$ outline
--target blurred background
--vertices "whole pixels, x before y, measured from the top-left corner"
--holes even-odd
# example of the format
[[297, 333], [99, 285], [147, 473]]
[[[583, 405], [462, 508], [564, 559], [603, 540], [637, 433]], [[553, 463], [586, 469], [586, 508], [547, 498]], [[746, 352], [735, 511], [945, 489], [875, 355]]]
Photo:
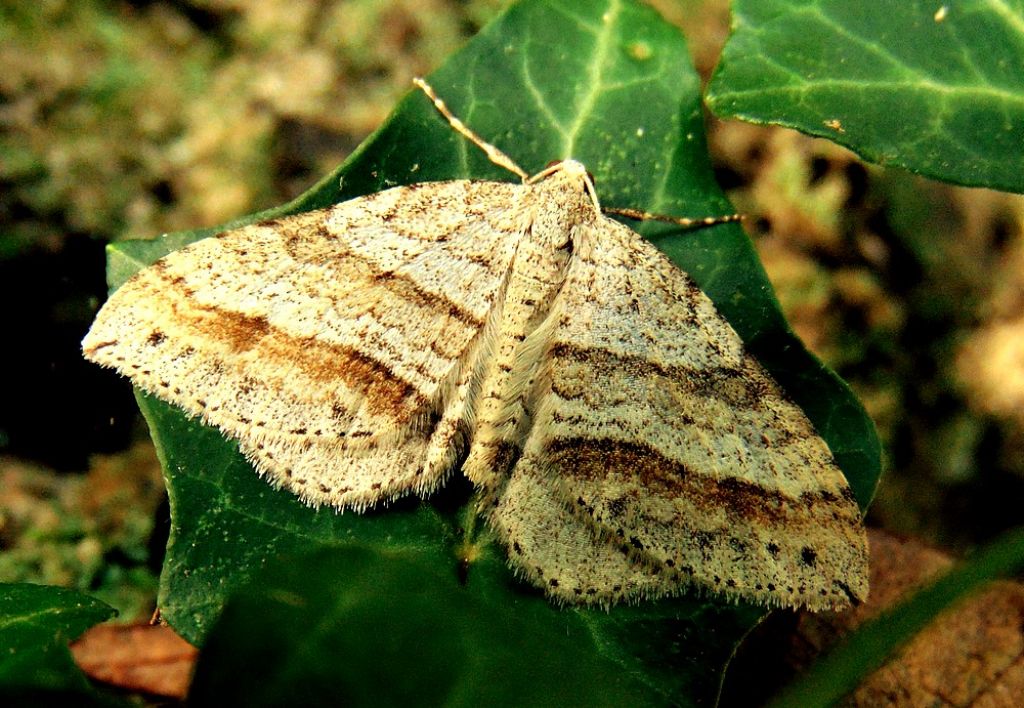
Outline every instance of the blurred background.
[[[291, 199], [337, 165], [385, 118], [414, 75], [427, 73], [505, 6], [498, 0], [136, 0], [0, 0], [0, 477], [0, 582], [40, 582], [84, 589], [119, 608], [127, 621], [150, 615], [169, 521], [158, 464], [127, 382], [82, 360], [77, 345], [106, 294], [103, 248], [107, 242], [217, 224]], [[958, 188], [865, 164], [843, 148], [792, 132], [708, 118], [709, 142], [719, 179], [741, 213], [791, 323], [806, 345], [850, 383], [877, 424], [884, 447], [885, 472], [868, 523], [959, 554], [1020, 521], [1024, 476], [1024, 198], [991, 191]], [[707, 81], [729, 30], [727, 0], [660, 0], [650, 3], [686, 33], [697, 68]]]

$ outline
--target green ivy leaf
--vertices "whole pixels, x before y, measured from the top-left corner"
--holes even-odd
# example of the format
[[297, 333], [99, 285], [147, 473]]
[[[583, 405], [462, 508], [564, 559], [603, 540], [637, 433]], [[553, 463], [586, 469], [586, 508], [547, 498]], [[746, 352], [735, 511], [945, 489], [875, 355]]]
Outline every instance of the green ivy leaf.
[[662, 704], [664, 699], [598, 651], [595, 637], [576, 613], [565, 612], [554, 622], [546, 602], [538, 597], [505, 597], [472, 592], [428, 555], [403, 551], [383, 553], [377, 548], [354, 544], [335, 551], [310, 554], [276, 563], [230, 601], [207, 641], [196, 670], [189, 700], [191, 705], [304, 705], [387, 706], [391, 705], [498, 706], [548, 705], [637, 706]]
[[[679, 31], [633, 0], [527, 1], [514, 5], [428, 79], [461, 119], [532, 172], [569, 155], [589, 165], [604, 203], [669, 214], [699, 216], [732, 212], [713, 179], [705, 150], [698, 79]], [[467, 576], [467, 592], [477, 594], [480, 608], [495, 606], [494, 598], [534, 597], [533, 589], [515, 581], [505, 567], [504, 550], [464, 531], [473, 525], [463, 508], [469, 495], [465, 481], [457, 478], [425, 504], [411, 499], [364, 515], [310, 509], [261, 481], [229, 441], [154, 398], [139, 397], [164, 465], [172, 512], [172, 532], [161, 582], [160, 605], [164, 617], [190, 642], [201, 644], [230, 593], [244, 584], [267, 560], [301, 551], [356, 543], [387, 558], [399, 553], [454, 575], [465, 542], [485, 547]], [[633, 224], [696, 278], [756, 354], [806, 410], [831, 446], [863, 506], [869, 501], [879, 474], [879, 447], [872, 426], [846, 386], [808, 354], [788, 329], [749, 241], [736, 225], [686, 233], [666, 225]], [[761, 609], [701, 600], [680, 599], [604, 610], [560, 610], [541, 601], [536, 613], [557, 628], [578, 621], [593, 635], [593, 650], [671, 701], [712, 699], [736, 643], [763, 614]], [[514, 179], [450, 129], [422, 94], [413, 91], [346, 163], [292, 203], [231, 224], [309, 210], [403, 183], [463, 178]], [[109, 276], [112, 287], [168, 251], [213, 233], [208, 230], [171, 235], [149, 243], [122, 243], [111, 246]]]
[[435, 507], [407, 502], [360, 515], [323, 510], [318, 512], [302, 504], [293, 494], [276, 490], [259, 477], [233, 444], [225, 440], [217, 430], [187, 419], [182, 412], [154, 398], [139, 396], [139, 403], [149, 425], [165, 474], [172, 513], [172, 531], [162, 572], [158, 603], [163, 617], [193, 644], [201, 644], [212, 622], [218, 616], [229, 592], [243, 583], [269, 559], [322, 546], [331, 547], [355, 540], [384, 552], [399, 549], [433, 549], [454, 534]]
[[117, 611], [100, 601], [77, 592], [58, 587], [20, 584], [0, 584], [0, 704], [54, 704], [58, 701], [73, 701], [75, 705], [106, 705], [110, 703], [94, 690], [71, 656], [68, 644], [90, 627], [116, 616]]
[[1024, 192], [1024, 5], [1018, 0], [997, 1], [874, 0], [868, 4], [841, 0], [736, 0], [733, 4], [733, 30], [708, 91], [708, 105], [719, 116], [785, 126], [833, 140], [880, 164], [901, 166], [922, 174], [960, 184]]

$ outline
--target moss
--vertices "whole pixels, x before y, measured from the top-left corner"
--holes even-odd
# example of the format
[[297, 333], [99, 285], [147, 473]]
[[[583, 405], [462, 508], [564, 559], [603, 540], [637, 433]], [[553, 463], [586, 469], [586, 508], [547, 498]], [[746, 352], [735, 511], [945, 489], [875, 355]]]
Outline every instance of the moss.
[[8, 458], [0, 458], [0, 548], [0, 582], [29, 582], [58, 585], [85, 591], [118, 608], [124, 621], [149, 617], [155, 598], [156, 578], [149, 564], [149, 548], [157, 507], [163, 497], [163, 485], [157, 461], [150, 445], [142, 442], [125, 453], [113, 456], [97, 456], [91, 469], [84, 475], [66, 475]]

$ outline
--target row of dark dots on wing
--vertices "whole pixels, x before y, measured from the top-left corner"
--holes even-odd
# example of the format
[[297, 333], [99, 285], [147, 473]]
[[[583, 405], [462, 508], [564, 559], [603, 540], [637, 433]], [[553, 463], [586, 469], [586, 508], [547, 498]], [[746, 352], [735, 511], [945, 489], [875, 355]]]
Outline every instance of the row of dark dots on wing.
[[[147, 338], [147, 343], [151, 346], [158, 346], [166, 340], [166, 335], [158, 329], [154, 329]], [[255, 421], [245, 416], [238, 416], [238, 422], [258, 428], [267, 428], [267, 422], [260, 420]], [[298, 435], [305, 435], [309, 432], [304, 426], [289, 431], [289, 434]], [[357, 431], [351, 434], [351, 438], [367, 437], [373, 434], [369, 431]], [[185, 356], [190, 356], [195, 351], [191, 346], [182, 351]], [[197, 398], [196, 403], [202, 408], [207, 408], [207, 401]], [[338, 416], [346, 412], [336, 405], [333, 413]], [[348, 436], [348, 431], [340, 431], [336, 437], [343, 438]], [[318, 429], [313, 431], [312, 435], [319, 437], [323, 435], [323, 431]], [[161, 381], [160, 385], [164, 388], [170, 388], [169, 382]], [[175, 387], [173, 392], [177, 395], [182, 394], [181, 388]], [[131, 368], [137, 371], [142, 367], [132, 363]], [[151, 371], [142, 369], [141, 374], [150, 375]], [[213, 411], [219, 410], [219, 406], [209, 409]], [[123, 357], [118, 357], [118, 361], [125, 361]]]
[[[817, 559], [817, 552], [809, 546], [801, 548], [801, 563], [809, 567], [814, 567]], [[640, 550], [646, 550], [644, 545], [637, 537], [631, 536], [627, 543], [623, 543], [620, 548], [623, 552], [628, 553], [633, 549]], [[773, 558], [778, 558], [781, 549], [775, 542], [770, 542], [766, 545], [766, 549]], [[587, 504], [583, 497], [578, 497], [576, 504], [593, 516], [595, 507]], [[729, 541], [737, 552], [743, 552], [747, 546], [741, 539], [733, 538]], [[773, 582], [766, 585], [757, 583], [754, 590], [775, 592], [777, 588]], [[684, 575], [693, 576], [694, 572], [692, 568], [684, 567], [674, 572], [674, 577], [680, 578]], [[796, 588], [787, 585], [786, 591], [790, 594], [798, 593], [802, 595], [806, 593], [806, 586], [802, 585]], [[730, 588], [735, 588], [737, 584], [734, 578], [725, 579], [725, 585]], [[665, 566], [671, 569], [675, 569], [675, 562], [672, 558], [664, 560]], [[697, 540], [702, 545], [707, 545], [712, 542], [709, 537]], [[722, 583], [722, 578], [716, 574], [711, 580], [717, 585]], [[623, 528], [618, 528], [615, 533], [621, 538], [626, 538]], [[823, 596], [828, 596], [828, 591], [823, 588], [818, 593]], [[660, 574], [661, 568], [656, 566], [652, 571]], [[833, 590], [833, 594], [840, 594], [839, 590]], [[701, 534], [706, 537], [710, 534]], [[580, 594], [578, 588], [576, 594]]]

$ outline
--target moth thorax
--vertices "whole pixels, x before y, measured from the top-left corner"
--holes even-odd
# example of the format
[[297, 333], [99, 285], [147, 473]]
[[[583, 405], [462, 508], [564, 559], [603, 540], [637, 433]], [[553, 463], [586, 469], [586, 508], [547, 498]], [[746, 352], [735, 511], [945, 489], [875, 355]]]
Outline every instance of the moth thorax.
[[536, 185], [538, 200], [537, 208], [534, 212], [533, 230], [536, 238], [545, 240], [545, 245], [551, 248], [563, 248], [569, 244], [571, 232], [581, 225], [592, 223], [601, 213], [595, 209], [595, 203], [588, 191], [587, 182], [574, 172], [558, 171]]

